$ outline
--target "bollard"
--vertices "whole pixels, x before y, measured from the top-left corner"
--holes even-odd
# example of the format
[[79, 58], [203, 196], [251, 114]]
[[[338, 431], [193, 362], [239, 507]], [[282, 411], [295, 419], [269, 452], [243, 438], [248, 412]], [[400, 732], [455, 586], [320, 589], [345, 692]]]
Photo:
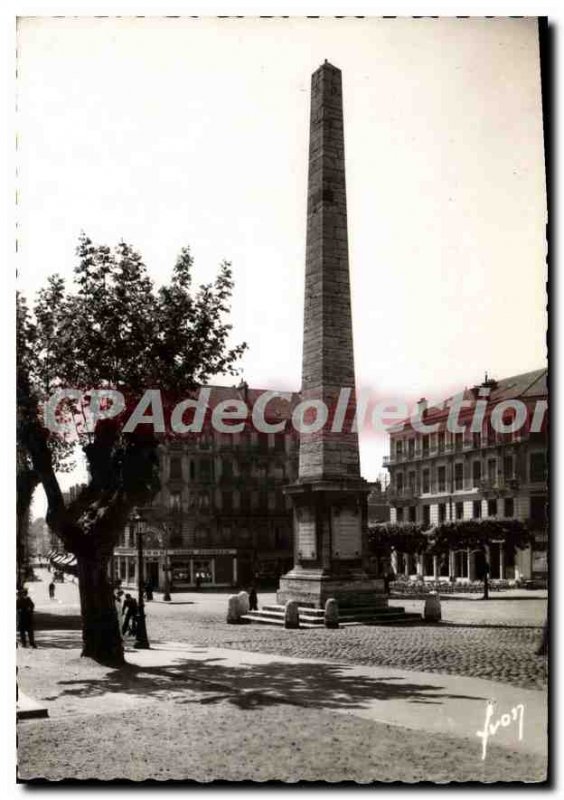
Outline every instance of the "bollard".
[[435, 592], [430, 592], [425, 601], [424, 610], [424, 620], [430, 622], [439, 622], [441, 619], [441, 607], [439, 595]]
[[230, 595], [228, 598], [227, 622], [233, 624], [239, 624], [241, 621], [241, 615], [239, 597], [236, 595]]
[[333, 598], [329, 598], [325, 604], [324, 616], [325, 628], [339, 628], [339, 618], [338, 605], [337, 601]]
[[288, 629], [292, 629], [299, 628], [299, 618], [298, 601], [288, 601], [285, 606], [284, 627]]
[[250, 609], [249, 594], [245, 591], [240, 591], [237, 596], [239, 601], [240, 613], [243, 614], [247, 614]]

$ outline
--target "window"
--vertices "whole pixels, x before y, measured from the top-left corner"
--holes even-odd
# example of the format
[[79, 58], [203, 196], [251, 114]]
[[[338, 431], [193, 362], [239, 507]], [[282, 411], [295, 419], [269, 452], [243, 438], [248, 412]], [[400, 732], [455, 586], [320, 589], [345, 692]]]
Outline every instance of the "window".
[[199, 476], [202, 481], [209, 481], [212, 476], [212, 463], [207, 459], [202, 459], [199, 464]]
[[481, 461], [474, 461], [472, 465], [472, 470], [473, 486], [477, 488], [480, 484], [481, 478]]
[[403, 522], [403, 508], [397, 508], [396, 511], [396, 518], [397, 522]]
[[403, 474], [404, 473], [400, 472], [396, 474], [396, 488], [398, 493], [401, 494], [403, 491]]
[[458, 450], [462, 450], [463, 448], [464, 436], [463, 432], [460, 432], [455, 434], [455, 449]]
[[513, 461], [513, 456], [509, 455], [504, 457], [503, 462], [503, 469], [504, 477], [508, 479], [512, 478], [514, 474]]
[[478, 519], [482, 518], [482, 505], [481, 501], [476, 501], [474, 502], [473, 503], [473, 518]]
[[446, 491], [446, 466], [438, 466], [438, 492], [442, 492]]
[[493, 482], [496, 478], [497, 463], [495, 459], [488, 459], [487, 466], [488, 480]]
[[240, 500], [241, 511], [244, 513], [248, 513], [250, 510], [250, 493], [247, 491], [241, 491]]
[[427, 504], [422, 506], [423, 512], [423, 522], [424, 526], [429, 527], [430, 525], [430, 506]]
[[182, 466], [181, 457], [177, 456], [170, 456], [170, 479], [175, 480], [182, 479]]
[[459, 462], [455, 464], [455, 490], [463, 490], [463, 463]]
[[464, 506], [462, 502], [457, 502], [455, 505], [455, 516], [457, 520], [462, 520], [464, 515]]
[[209, 533], [208, 529], [203, 527], [197, 527], [195, 530], [194, 538], [196, 545], [204, 545], [208, 543]]
[[396, 454], [398, 459], [401, 458], [402, 454], [402, 441], [397, 441], [396, 444]]
[[422, 437], [422, 445], [423, 455], [428, 455], [429, 451], [429, 444], [430, 438], [428, 434], [427, 434]]
[[422, 475], [422, 492], [426, 494], [430, 492], [430, 472], [428, 469], [424, 469]]
[[208, 492], [201, 492], [199, 499], [199, 504], [200, 510], [207, 511], [210, 507], [210, 498]]
[[408, 482], [409, 488], [411, 492], [415, 493], [416, 487], [416, 474], [414, 471], [410, 471], [408, 475]]
[[479, 433], [473, 433], [472, 436], [473, 447], [478, 450], [481, 446], [481, 433], [477, 432]]
[[268, 449], [268, 434], [263, 432], [258, 432], [258, 449], [262, 452], [266, 452]]
[[442, 523], [446, 521], [446, 504], [441, 502], [438, 506], [438, 511], [439, 523]]
[[233, 492], [223, 491], [222, 494], [222, 508], [225, 513], [231, 513], [233, 509]]
[[444, 432], [440, 432], [438, 435], [438, 448], [439, 452], [444, 452], [445, 446], [445, 436]]
[[285, 438], [284, 433], [276, 433], [274, 436], [274, 447], [275, 451], [280, 452], [285, 452]]
[[181, 492], [170, 492], [170, 509], [176, 511], [181, 510]]
[[495, 499], [490, 499], [487, 501], [488, 517], [496, 517], [497, 515], [497, 499], [493, 498]]
[[530, 476], [530, 482], [544, 482], [546, 479], [546, 460], [545, 453], [541, 452], [534, 452], [530, 454], [529, 466]]
[[408, 440], [408, 452], [409, 458], [413, 458], [415, 454], [415, 439], [412, 438]]
[[190, 470], [189, 468], [190, 475], [190, 479], [191, 481], [195, 480], [195, 463], [192, 459], [190, 462]]
[[504, 517], [514, 517], [514, 498], [506, 498], [504, 501]]
[[530, 498], [530, 518], [535, 528], [544, 527], [547, 522], [547, 499], [545, 495], [532, 495]]
[[410, 506], [409, 509], [409, 521], [412, 522], [416, 522], [416, 506]]
[[233, 462], [229, 459], [224, 459], [222, 462], [222, 477], [226, 479], [231, 479], [233, 476]]

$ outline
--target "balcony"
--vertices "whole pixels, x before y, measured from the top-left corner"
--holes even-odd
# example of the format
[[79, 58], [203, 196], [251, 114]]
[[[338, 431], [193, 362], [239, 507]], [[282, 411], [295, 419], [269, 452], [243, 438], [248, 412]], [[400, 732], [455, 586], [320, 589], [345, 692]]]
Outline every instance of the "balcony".
[[389, 501], [405, 500], [407, 501], [416, 499], [420, 494], [419, 487], [415, 486], [405, 486], [398, 489], [391, 486], [387, 489], [387, 496]]

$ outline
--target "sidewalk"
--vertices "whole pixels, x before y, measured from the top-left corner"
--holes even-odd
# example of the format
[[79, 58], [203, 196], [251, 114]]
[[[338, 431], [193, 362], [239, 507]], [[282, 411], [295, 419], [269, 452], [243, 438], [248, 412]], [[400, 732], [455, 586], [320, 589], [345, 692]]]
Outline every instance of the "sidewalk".
[[[58, 679], [45, 688], [43, 699], [51, 717], [119, 712], [160, 701], [183, 702], [188, 692], [227, 700], [238, 708], [248, 708], [254, 705], [284, 705], [339, 713], [435, 735], [440, 734], [464, 738], [476, 753], [481, 752], [481, 739], [475, 734], [484, 728], [488, 700], [496, 703], [492, 724], [519, 705], [523, 706], [523, 738], [519, 741], [517, 721], [498, 727], [488, 742], [515, 751], [547, 757], [547, 714], [546, 693], [481, 679], [384, 667], [352, 665], [342, 663], [172, 642], [153, 645], [150, 650], [127, 649], [126, 658], [130, 666], [124, 670], [109, 670], [74, 657], [70, 666], [72, 680], [65, 680], [53, 658], [68, 657], [78, 644], [78, 631], [51, 631], [50, 635], [58, 647], [35, 651], [33, 656], [20, 650], [20, 656], [30, 666], [20, 671], [21, 688], [33, 695], [34, 689], [29, 670], [53, 671]], [[45, 664], [37, 663], [38, 653]]]

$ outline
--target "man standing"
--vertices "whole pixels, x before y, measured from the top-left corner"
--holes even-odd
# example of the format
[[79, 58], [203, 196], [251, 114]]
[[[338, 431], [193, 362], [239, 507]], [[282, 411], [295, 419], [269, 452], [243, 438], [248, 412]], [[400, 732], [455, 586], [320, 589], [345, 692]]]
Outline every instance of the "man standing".
[[17, 622], [21, 643], [23, 647], [27, 647], [27, 637], [29, 637], [30, 644], [33, 648], [37, 647], [34, 637], [34, 603], [28, 595], [27, 589], [22, 589], [18, 591], [17, 602]]
[[55, 584], [53, 580], [52, 579], [48, 586], [49, 596], [50, 600], [55, 598]]
[[136, 599], [132, 597], [129, 593], [126, 593], [123, 605], [124, 623], [123, 621], [122, 632], [124, 636], [128, 633], [134, 634], [135, 630], [135, 625], [138, 606]]

